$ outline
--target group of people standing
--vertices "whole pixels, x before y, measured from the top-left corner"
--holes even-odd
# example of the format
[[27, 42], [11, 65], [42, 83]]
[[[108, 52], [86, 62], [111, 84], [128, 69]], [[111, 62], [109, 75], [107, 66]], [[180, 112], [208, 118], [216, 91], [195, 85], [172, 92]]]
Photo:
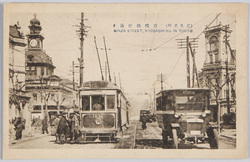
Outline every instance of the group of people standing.
[[14, 130], [16, 131], [16, 140], [21, 140], [22, 136], [22, 132], [25, 128], [25, 126], [26, 120], [24, 118], [20, 117], [16, 118], [14, 122], [14, 128], [15, 126]]
[[77, 138], [81, 136], [80, 130], [79, 132], [80, 119], [79, 114], [75, 112], [74, 113], [70, 113], [68, 119], [65, 113], [58, 115], [57, 116], [53, 121], [53, 123], [52, 123], [55, 129], [56, 143], [60, 143], [61, 144], [65, 143], [66, 139], [69, 137], [70, 137], [70, 141], [73, 141], [79, 139]]

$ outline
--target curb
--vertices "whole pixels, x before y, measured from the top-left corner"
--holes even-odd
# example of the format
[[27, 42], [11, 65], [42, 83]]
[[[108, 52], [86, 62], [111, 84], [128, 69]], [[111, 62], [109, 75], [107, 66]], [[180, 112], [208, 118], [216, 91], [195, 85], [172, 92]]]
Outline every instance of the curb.
[[10, 141], [9, 145], [12, 145], [25, 142], [36, 139], [43, 138], [49, 136], [51, 136], [51, 134], [46, 134], [48, 135], [38, 136], [32, 137], [24, 139], [23, 139], [19, 141], [15, 140], [17, 141]]
[[221, 136], [220, 139], [225, 139], [225, 138], [229, 140], [229, 141], [236, 142], [236, 137], [232, 137], [225, 135], [219, 135]]

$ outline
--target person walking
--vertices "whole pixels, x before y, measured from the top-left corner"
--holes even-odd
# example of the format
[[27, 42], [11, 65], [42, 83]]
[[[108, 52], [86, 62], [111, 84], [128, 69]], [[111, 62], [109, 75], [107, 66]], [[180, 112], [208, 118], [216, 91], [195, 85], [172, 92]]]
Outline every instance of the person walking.
[[141, 118], [142, 126], [142, 128], [143, 130], [147, 128], [146, 124], [148, 120], [147, 116], [143, 114]]
[[46, 115], [42, 121], [42, 133], [43, 135], [45, 131], [48, 135], [48, 122], [47, 117]]
[[14, 124], [16, 133], [16, 140], [21, 140], [22, 136], [22, 132], [25, 128], [25, 124], [22, 119], [21, 117], [18, 117]]

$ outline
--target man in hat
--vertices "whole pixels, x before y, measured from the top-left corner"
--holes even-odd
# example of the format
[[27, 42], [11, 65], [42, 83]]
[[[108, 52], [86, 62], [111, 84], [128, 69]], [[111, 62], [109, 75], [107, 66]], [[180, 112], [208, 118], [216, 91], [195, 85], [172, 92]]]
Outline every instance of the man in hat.
[[66, 113], [62, 113], [62, 116], [59, 122], [57, 130], [57, 133], [61, 144], [63, 144], [66, 140], [67, 131], [69, 127], [69, 124], [66, 118]]
[[21, 117], [18, 117], [14, 124], [16, 133], [16, 140], [21, 140], [22, 136], [22, 132], [24, 128], [25, 130], [25, 124]]

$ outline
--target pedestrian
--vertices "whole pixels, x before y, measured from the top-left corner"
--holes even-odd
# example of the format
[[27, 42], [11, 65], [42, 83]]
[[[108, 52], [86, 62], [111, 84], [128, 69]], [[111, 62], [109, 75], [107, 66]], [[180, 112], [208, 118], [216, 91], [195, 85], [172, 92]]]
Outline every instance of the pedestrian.
[[58, 125], [57, 132], [59, 139], [60, 143], [62, 144], [66, 141], [66, 137], [69, 126], [68, 122], [65, 115], [67, 114], [63, 113]]
[[78, 138], [79, 133], [78, 135], [79, 129], [79, 123], [80, 125], [78, 115], [75, 111], [73, 119], [74, 121], [74, 127], [73, 134], [74, 140], [77, 140]]
[[68, 118], [70, 130], [70, 141], [73, 141], [74, 133], [75, 126], [74, 113], [70, 113], [69, 120]]
[[18, 117], [14, 124], [16, 133], [16, 140], [21, 140], [22, 136], [22, 132], [25, 128], [25, 123], [23, 122], [21, 117]]
[[42, 133], [43, 135], [45, 131], [48, 135], [48, 120], [46, 115], [42, 121]]
[[143, 114], [141, 117], [142, 127], [143, 130], [147, 128], [146, 124], [148, 120], [147, 116]]
[[53, 132], [53, 136], [54, 134], [56, 138], [56, 142], [60, 141], [59, 140], [59, 136], [57, 132], [57, 130], [59, 123], [60, 119], [60, 115], [58, 114], [55, 118], [52, 123], [53, 129], [52, 128]]

